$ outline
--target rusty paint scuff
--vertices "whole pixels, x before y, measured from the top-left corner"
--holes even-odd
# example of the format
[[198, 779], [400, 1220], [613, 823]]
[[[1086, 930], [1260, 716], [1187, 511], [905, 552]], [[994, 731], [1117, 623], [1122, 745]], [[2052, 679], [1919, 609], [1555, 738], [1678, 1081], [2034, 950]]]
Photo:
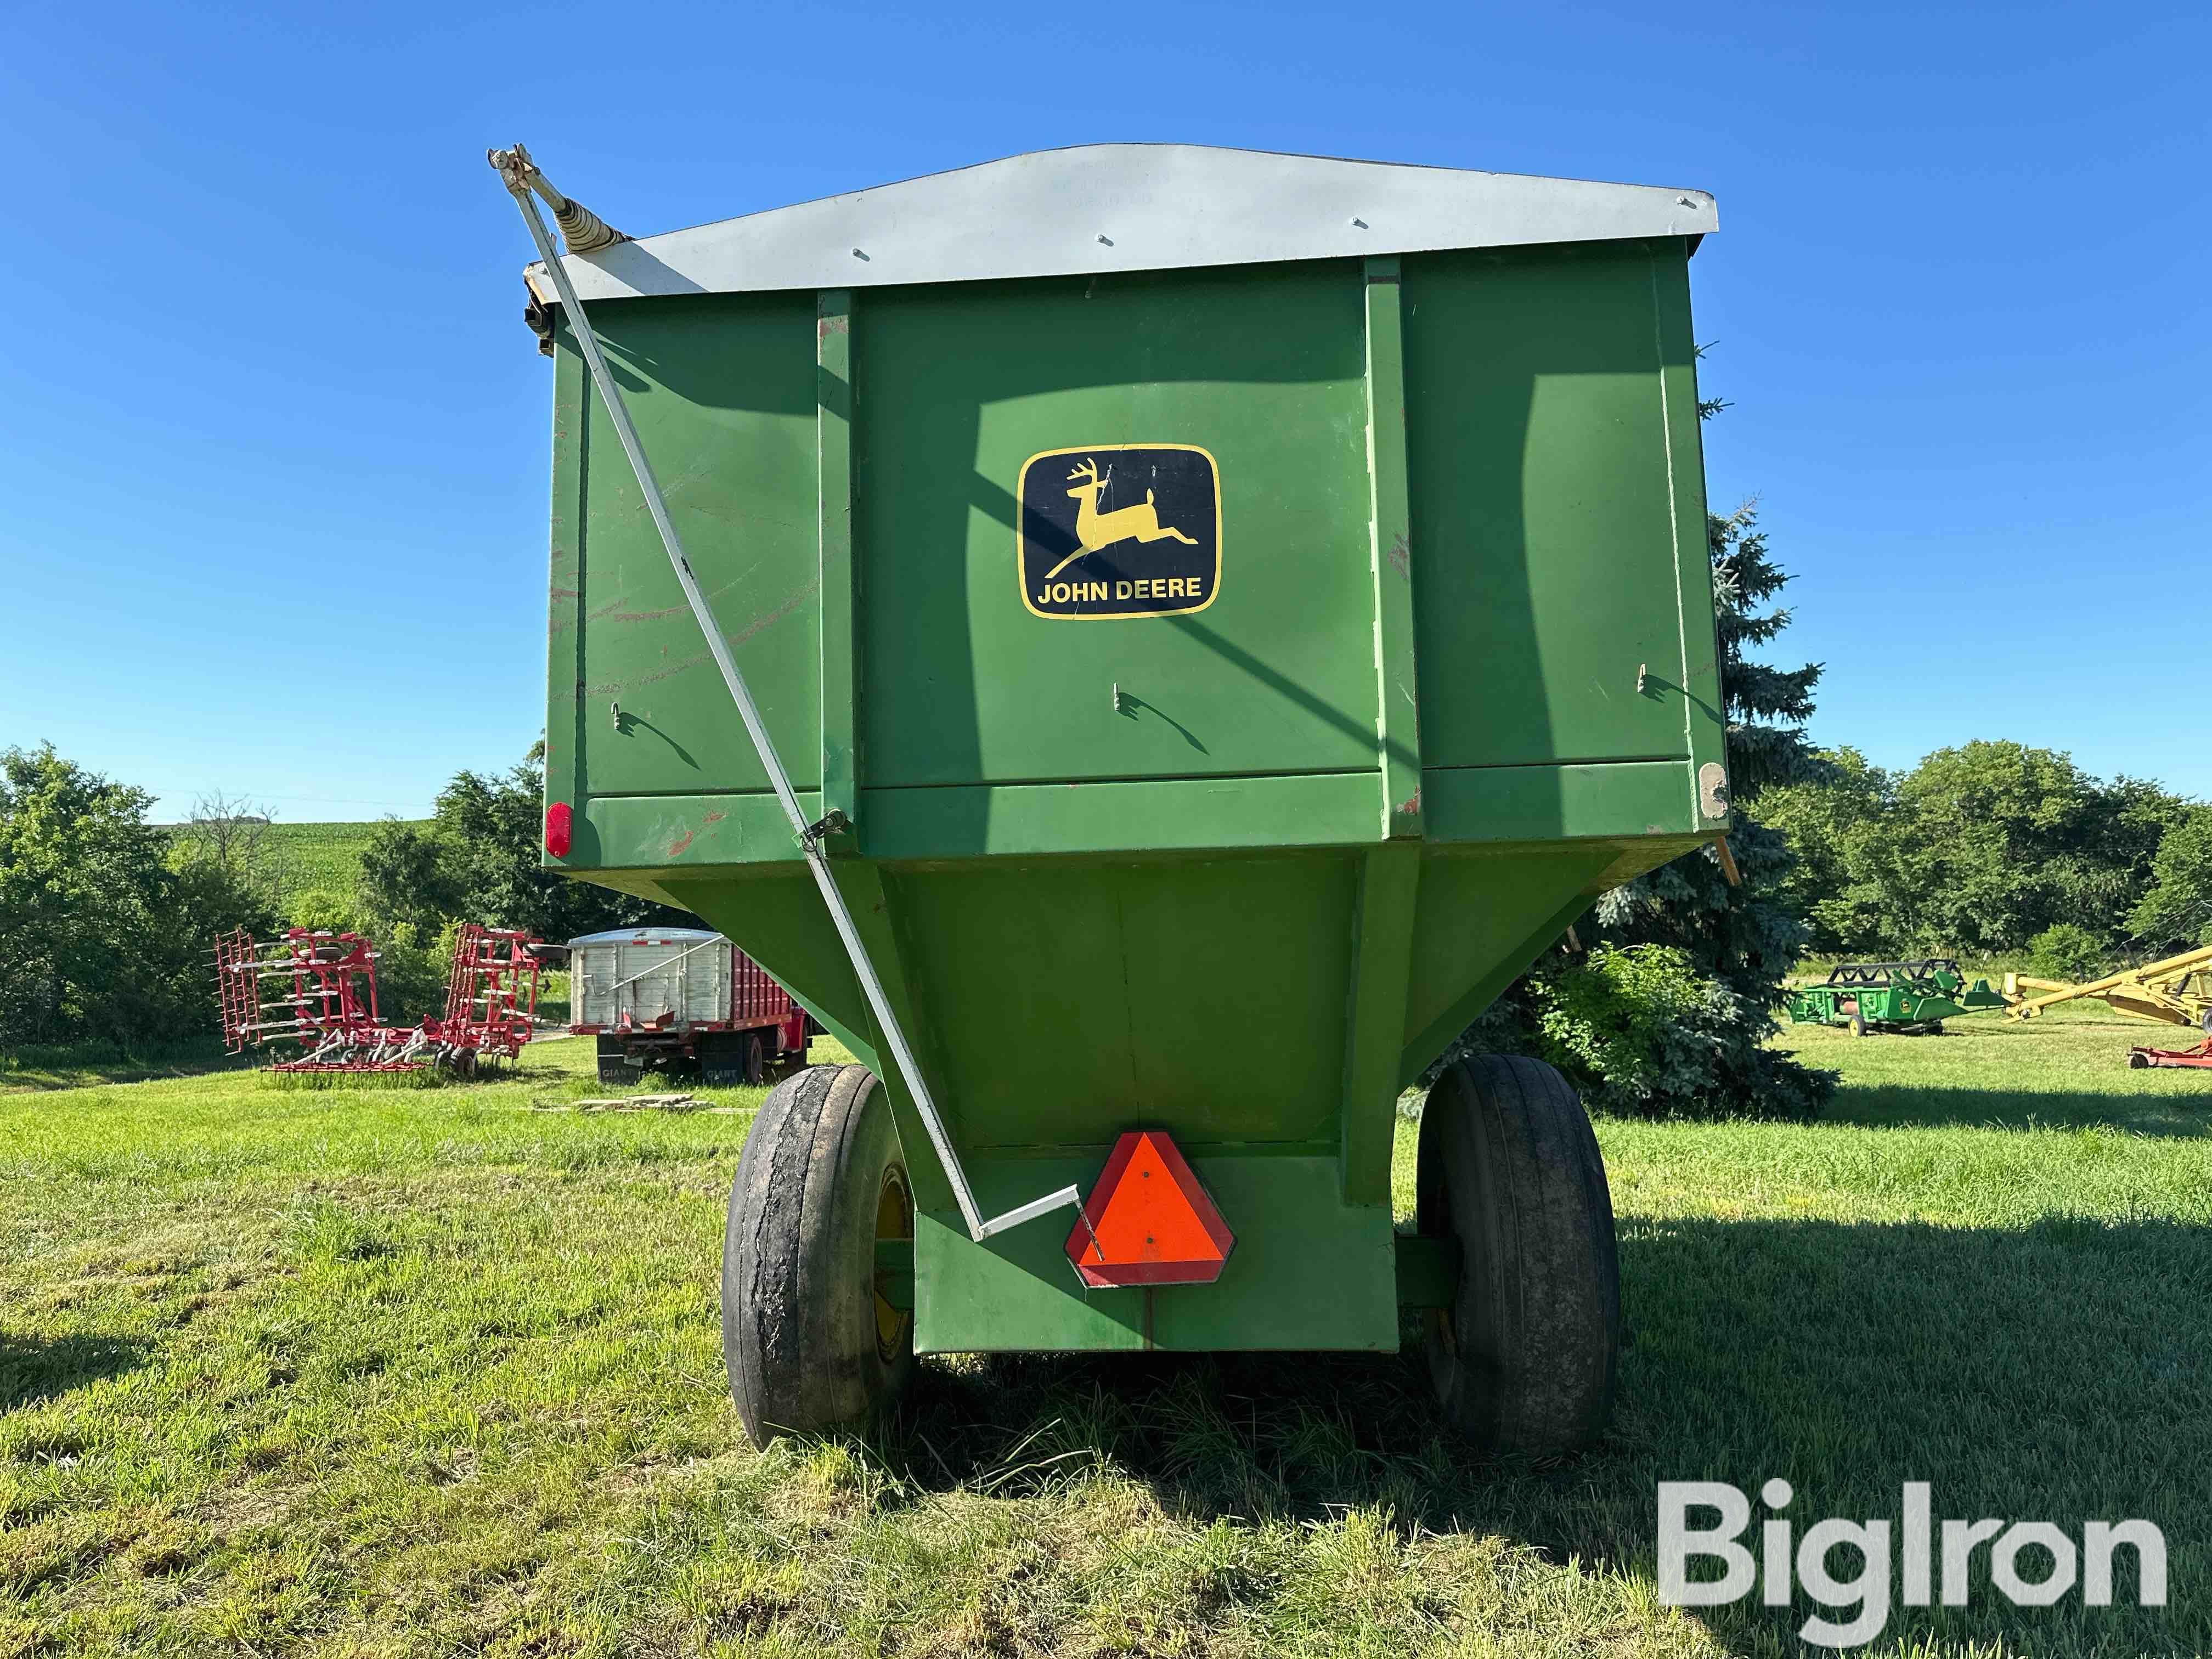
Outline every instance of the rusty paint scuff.
[[[815, 592], [818, 581], [810, 580], [783, 600], [775, 610], [759, 617], [740, 631], [725, 636], [726, 641], [734, 650], [769, 627], [789, 615]], [[613, 695], [662, 681], [712, 659], [712, 653], [703, 649], [653, 673], [640, 677], [635, 681], [616, 680], [588, 688], [592, 696]]]

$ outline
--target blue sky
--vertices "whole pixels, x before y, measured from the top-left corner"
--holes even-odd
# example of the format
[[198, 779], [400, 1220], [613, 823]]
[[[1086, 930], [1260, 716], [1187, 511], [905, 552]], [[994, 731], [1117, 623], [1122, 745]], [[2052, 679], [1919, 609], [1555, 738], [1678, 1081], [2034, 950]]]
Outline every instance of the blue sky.
[[1894, 765], [1972, 736], [2008, 736], [2210, 796], [2205, 595], [2212, 491], [2212, 308], [2206, 304], [2212, 16], [2202, 7], [1158, 6], [1130, 15], [1037, 6], [465, 8], [402, 4], [257, 10], [190, 5], [14, 8], [0, 64], [0, 151], [9, 157], [0, 270], [0, 744], [51, 739], [72, 757], [155, 791], [172, 814], [211, 788], [265, 800], [291, 821], [420, 813], [454, 769], [508, 764], [540, 729], [549, 384], [518, 315], [526, 240], [482, 151], [521, 137], [562, 186], [626, 229], [665, 229], [1041, 147], [1126, 138], [1189, 141], [1712, 189], [1723, 223], [1692, 264], [1706, 391], [1735, 404], [1706, 433], [1715, 504], [1756, 495], [1799, 615], [1785, 653], [1828, 664], [1814, 734]]

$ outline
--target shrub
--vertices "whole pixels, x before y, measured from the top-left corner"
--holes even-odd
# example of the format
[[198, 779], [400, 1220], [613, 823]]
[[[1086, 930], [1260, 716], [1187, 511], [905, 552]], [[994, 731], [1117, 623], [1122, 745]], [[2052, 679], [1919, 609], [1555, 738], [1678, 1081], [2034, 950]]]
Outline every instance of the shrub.
[[1534, 1001], [1542, 1056], [1567, 1073], [1594, 1081], [1600, 1089], [1641, 1098], [1656, 1093], [1670, 1040], [1695, 1028], [1716, 988], [1697, 975], [1686, 952], [1674, 946], [1645, 945], [1596, 951], [1586, 960], [1538, 981]]
[[415, 926], [425, 939], [446, 921], [460, 920], [523, 929], [556, 944], [586, 933], [647, 923], [696, 923], [687, 913], [587, 882], [580, 882], [541, 866], [544, 789], [541, 744], [522, 763], [495, 777], [462, 770], [439, 793], [432, 821], [420, 824], [388, 820], [379, 825], [362, 850], [356, 910], [380, 938], [401, 922]]
[[2027, 943], [2029, 969], [2038, 976], [2071, 982], [2085, 981], [2102, 976], [2111, 958], [2105, 943], [2087, 927], [2073, 923], [2057, 923], [2035, 934]]
[[264, 902], [234, 869], [196, 854], [170, 862], [171, 837], [144, 821], [152, 797], [70, 763], [46, 744], [36, 750], [0, 750], [0, 1050], [92, 1044], [92, 1051], [149, 1054], [209, 1042], [215, 1025], [208, 952], [214, 935], [237, 925], [257, 930], [271, 921]]
[[367, 932], [357, 906], [349, 897], [325, 888], [312, 888], [294, 896], [288, 904], [289, 925], [310, 929], [338, 932]]
[[1582, 960], [1550, 956], [1470, 1030], [1431, 1073], [1465, 1052], [1510, 1052], [1533, 1054], [1559, 1067], [1574, 1083], [1592, 1111], [1650, 1117], [1756, 1116], [1806, 1121], [1813, 1118], [1834, 1087], [1835, 1073], [1807, 1069], [1764, 1043], [1771, 1022], [1723, 981], [1701, 973], [1687, 950], [1670, 945], [1640, 945], [1595, 949]]
[[386, 1024], [410, 1025], [444, 1015], [447, 985], [459, 924], [449, 921], [434, 928], [414, 922], [395, 922], [375, 942], [380, 1011]]

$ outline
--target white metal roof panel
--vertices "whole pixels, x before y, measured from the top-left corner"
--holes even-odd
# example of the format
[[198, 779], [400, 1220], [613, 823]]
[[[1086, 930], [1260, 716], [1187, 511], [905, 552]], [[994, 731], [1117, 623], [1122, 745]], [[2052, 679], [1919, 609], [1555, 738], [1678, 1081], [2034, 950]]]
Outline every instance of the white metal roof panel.
[[[1704, 191], [1175, 144], [1103, 144], [1037, 152], [622, 243], [563, 260], [581, 299], [870, 286], [1157, 270], [1533, 244], [1705, 234], [1718, 228], [1716, 201]], [[554, 299], [541, 264], [528, 276], [542, 300]], [[619, 204], [590, 204], [620, 225]]]
[[716, 939], [721, 936], [711, 930], [647, 926], [605, 931], [577, 937], [567, 942], [570, 948], [599, 944], [623, 944], [665, 941], [690, 945]]

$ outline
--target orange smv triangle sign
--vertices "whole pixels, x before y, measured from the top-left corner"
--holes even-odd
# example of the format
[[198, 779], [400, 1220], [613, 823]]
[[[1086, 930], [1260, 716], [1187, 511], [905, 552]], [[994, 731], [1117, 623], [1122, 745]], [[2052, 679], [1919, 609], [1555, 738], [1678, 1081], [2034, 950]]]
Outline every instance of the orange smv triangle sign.
[[1235, 1241], [1213, 1203], [1170, 1136], [1162, 1131], [1133, 1131], [1121, 1135], [1066, 1243], [1066, 1252], [1086, 1285], [1098, 1287], [1209, 1283], [1218, 1278]]

